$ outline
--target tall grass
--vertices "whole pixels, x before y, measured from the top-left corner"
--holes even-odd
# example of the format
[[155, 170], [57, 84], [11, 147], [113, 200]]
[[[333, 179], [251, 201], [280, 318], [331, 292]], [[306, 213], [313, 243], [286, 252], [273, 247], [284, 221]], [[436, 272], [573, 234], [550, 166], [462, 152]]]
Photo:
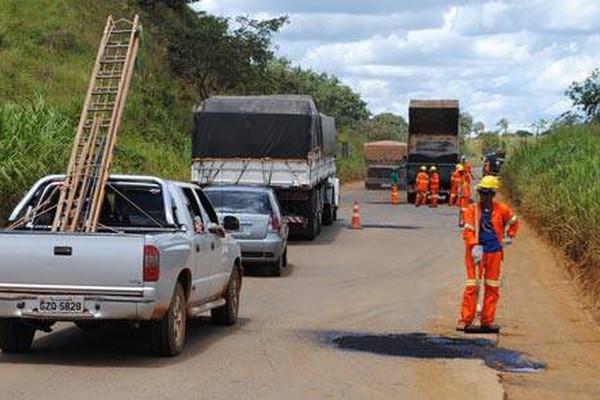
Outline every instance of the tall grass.
[[42, 98], [38, 96], [36, 100], [23, 104], [8, 102], [0, 105], [0, 216], [3, 222], [7, 214], [33, 182], [45, 174], [64, 172], [74, 133], [73, 122], [65, 115], [48, 106]]
[[338, 142], [348, 142], [349, 150], [348, 158], [344, 158], [341, 151], [341, 145], [339, 146], [337, 158], [337, 175], [343, 183], [359, 180], [364, 178], [365, 174], [364, 149], [363, 146], [365, 141], [364, 137], [353, 131], [347, 130], [338, 132]]
[[576, 274], [584, 285], [599, 288], [600, 276], [600, 125], [589, 125], [563, 128], [534, 143], [525, 143], [516, 149], [503, 168], [503, 176], [512, 197], [517, 204], [521, 212], [531, 219], [539, 230], [556, 245], [560, 246], [577, 267]]

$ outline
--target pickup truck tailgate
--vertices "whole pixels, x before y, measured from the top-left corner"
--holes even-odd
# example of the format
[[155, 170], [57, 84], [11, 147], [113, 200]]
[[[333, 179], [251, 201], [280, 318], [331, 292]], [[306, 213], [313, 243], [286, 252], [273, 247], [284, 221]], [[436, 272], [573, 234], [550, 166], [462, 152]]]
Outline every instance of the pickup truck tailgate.
[[0, 285], [5, 287], [14, 285], [36, 287], [53, 286], [141, 288], [143, 284], [143, 257], [144, 235], [71, 234], [37, 232], [33, 234], [25, 232], [1, 232], [0, 237]]

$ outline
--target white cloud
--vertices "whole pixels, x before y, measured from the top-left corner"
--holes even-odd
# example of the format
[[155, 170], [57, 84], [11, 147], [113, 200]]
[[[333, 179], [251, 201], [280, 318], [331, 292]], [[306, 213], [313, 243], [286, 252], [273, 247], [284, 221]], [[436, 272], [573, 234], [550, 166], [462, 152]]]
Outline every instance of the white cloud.
[[204, 0], [198, 5], [209, 12], [230, 16], [241, 14], [266, 18], [288, 13], [291, 21], [275, 38], [279, 54], [300, 66], [334, 74], [362, 95], [373, 113], [388, 111], [406, 115], [409, 99], [414, 98], [458, 98], [463, 109], [492, 129], [500, 118], [507, 118], [513, 127], [524, 126], [541, 118], [551, 120], [571, 106], [563, 94], [571, 82], [585, 78], [594, 68], [600, 66], [600, 1], [594, 0], [459, 0], [451, 2], [444, 0], [382, 0], [367, 2], [363, 0], [293, 0]]

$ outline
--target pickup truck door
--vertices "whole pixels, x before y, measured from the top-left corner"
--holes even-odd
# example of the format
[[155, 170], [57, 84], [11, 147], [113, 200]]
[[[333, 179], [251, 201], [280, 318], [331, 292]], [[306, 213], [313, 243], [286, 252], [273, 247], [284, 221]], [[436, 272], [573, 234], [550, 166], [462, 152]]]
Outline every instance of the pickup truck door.
[[[211, 272], [214, 292], [219, 293], [223, 290], [229, 279], [231, 267], [228, 263], [227, 243], [225, 238], [223, 238], [216, 234], [209, 233], [211, 238], [212, 262]], [[209, 199], [206, 196], [201, 190], [197, 189], [195, 192], [199, 199], [206, 219], [210, 223], [215, 224], [219, 223], [217, 215], [212, 206]]]
[[212, 278], [213, 251], [212, 236], [207, 230], [206, 217], [203, 212], [198, 201], [190, 188], [182, 188], [183, 192], [187, 199], [188, 203], [188, 209], [194, 221], [193, 247], [192, 252], [194, 259], [194, 270], [192, 276], [192, 290], [190, 296], [190, 303], [198, 303], [212, 296], [214, 292], [214, 284]]

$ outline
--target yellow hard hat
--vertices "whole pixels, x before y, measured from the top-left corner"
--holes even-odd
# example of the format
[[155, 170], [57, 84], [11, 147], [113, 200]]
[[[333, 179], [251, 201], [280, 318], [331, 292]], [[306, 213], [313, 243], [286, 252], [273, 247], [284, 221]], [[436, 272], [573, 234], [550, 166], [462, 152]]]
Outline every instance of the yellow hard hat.
[[482, 189], [495, 190], [493, 191], [499, 190], [500, 186], [500, 182], [498, 178], [496, 176], [490, 175], [485, 175], [481, 180], [476, 186], [477, 189]]
[[457, 164], [455, 168], [456, 168], [456, 170], [460, 171], [464, 171], [464, 168], [462, 164]]
[[426, 171], [427, 169], [425, 165], [422, 165], [420, 168], [421, 171]]
[[430, 171], [436, 171], [436, 167], [435, 166], [431, 166], [430, 169]]

